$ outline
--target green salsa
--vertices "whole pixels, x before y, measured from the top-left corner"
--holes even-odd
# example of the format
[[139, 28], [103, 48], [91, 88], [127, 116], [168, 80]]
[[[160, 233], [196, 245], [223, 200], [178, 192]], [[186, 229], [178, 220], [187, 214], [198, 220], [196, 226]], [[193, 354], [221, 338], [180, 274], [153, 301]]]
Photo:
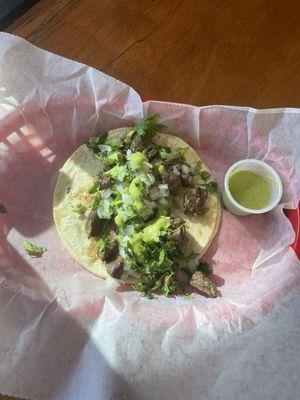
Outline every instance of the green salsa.
[[240, 170], [235, 172], [230, 176], [228, 184], [229, 184], [229, 189], [233, 197], [238, 203], [247, 208], [256, 210], [265, 208], [269, 203], [271, 199], [271, 191], [267, 180], [257, 173], [247, 170]]

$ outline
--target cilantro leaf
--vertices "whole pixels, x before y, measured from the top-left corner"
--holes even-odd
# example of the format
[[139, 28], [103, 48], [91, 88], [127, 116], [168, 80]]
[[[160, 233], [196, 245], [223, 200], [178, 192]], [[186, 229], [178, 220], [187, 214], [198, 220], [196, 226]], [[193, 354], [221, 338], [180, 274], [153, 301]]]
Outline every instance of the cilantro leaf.
[[97, 198], [96, 196], [92, 204], [92, 210], [97, 210], [100, 205], [101, 201], [101, 199], [98, 195]]
[[185, 156], [189, 149], [188, 147], [181, 147], [177, 148], [174, 152], [171, 152], [171, 149], [168, 147], [161, 147], [159, 150], [159, 154], [162, 159], [173, 159], [178, 158], [181, 162], [185, 162]]
[[159, 150], [159, 154], [162, 159], [166, 159], [173, 158], [172, 154], [171, 153], [171, 149], [168, 147], [161, 147]]
[[0, 203], [0, 213], [6, 213], [7, 211], [7, 210], [4, 204], [2, 203]]
[[40, 257], [47, 249], [44, 247], [40, 247], [33, 244], [27, 240], [26, 239], [23, 243], [23, 247], [30, 256], [35, 257]]
[[201, 172], [202, 167], [202, 163], [201, 161], [197, 161], [197, 162], [194, 169], [193, 173], [194, 177], [195, 175], [199, 175]]
[[217, 182], [212, 181], [210, 182], [201, 184], [200, 186], [201, 186], [207, 189], [208, 192], [215, 193], [219, 191], [218, 188]]
[[102, 237], [101, 237], [96, 241], [95, 245], [97, 253], [98, 253], [98, 251], [102, 254], [104, 254], [109, 244], [108, 238], [107, 235], [103, 234]]
[[185, 162], [185, 158], [187, 151], [188, 153], [189, 147], [180, 147], [175, 150], [175, 154], [178, 159], [183, 162]]
[[174, 272], [171, 272], [164, 277], [163, 283], [161, 287], [161, 290], [164, 295], [167, 296], [172, 293], [177, 289], [177, 284], [173, 277], [174, 277]]
[[94, 183], [91, 188], [90, 188], [88, 192], [89, 194], [93, 194], [96, 193], [99, 187], [99, 182], [94, 182]]
[[211, 176], [211, 174], [207, 171], [201, 171], [199, 174], [200, 178], [205, 182], [207, 182], [207, 181]]
[[99, 152], [99, 147], [98, 147], [100, 144], [104, 144], [107, 138], [108, 134], [107, 132], [103, 134], [95, 137], [90, 138], [86, 143], [87, 147], [90, 149], [95, 153]]
[[137, 137], [140, 139], [143, 144], [147, 144], [151, 142], [151, 140], [158, 132], [162, 132], [166, 127], [165, 125], [156, 123], [160, 116], [159, 114], [154, 114], [140, 121], [129, 131], [124, 140], [125, 143], [129, 143]]

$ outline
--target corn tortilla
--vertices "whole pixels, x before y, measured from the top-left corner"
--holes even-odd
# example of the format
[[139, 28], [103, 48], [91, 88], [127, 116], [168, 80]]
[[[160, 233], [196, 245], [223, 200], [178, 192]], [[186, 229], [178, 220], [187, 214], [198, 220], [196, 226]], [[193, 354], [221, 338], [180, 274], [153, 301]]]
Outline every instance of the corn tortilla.
[[[94, 237], [89, 239], [85, 229], [85, 217], [73, 211], [74, 204], [84, 201], [87, 206], [93, 201], [94, 195], [88, 193], [101, 169], [98, 160], [94, 158], [91, 150], [84, 144], [77, 149], [67, 160], [60, 171], [54, 193], [53, 204], [53, 214], [57, 230], [65, 248], [74, 259], [84, 268], [90, 272], [102, 278], [106, 278], [108, 276], [104, 262], [96, 254]], [[210, 209], [205, 216], [195, 216], [184, 214], [182, 210], [174, 210], [174, 214], [183, 218], [186, 222], [185, 226], [189, 240], [184, 250], [188, 252], [195, 251], [201, 257], [208, 248], [216, 233], [218, 228], [221, 214], [220, 197], [218, 193], [209, 193], [205, 205]], [[164, 133], [158, 133], [152, 141], [160, 145], [169, 147], [174, 150], [179, 147], [189, 147], [186, 157], [186, 161], [193, 168], [200, 159], [194, 150], [183, 140], [176, 136]], [[131, 128], [121, 128], [109, 132], [108, 138], [124, 137]], [[182, 189], [176, 200], [182, 206], [184, 193], [187, 189]], [[211, 173], [203, 163], [202, 170]]]

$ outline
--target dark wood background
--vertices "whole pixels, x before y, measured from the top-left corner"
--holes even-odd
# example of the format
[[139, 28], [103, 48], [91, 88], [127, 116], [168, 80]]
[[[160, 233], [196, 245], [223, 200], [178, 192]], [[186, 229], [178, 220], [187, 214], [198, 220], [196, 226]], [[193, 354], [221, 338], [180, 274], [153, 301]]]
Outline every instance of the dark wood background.
[[22, 37], [42, 48], [90, 65], [115, 77], [136, 89], [142, 97], [201, 105], [218, 104], [250, 106], [260, 108], [300, 106], [300, 0], [87, 0], [41, 0], [21, 17], [10, 25], [6, 30]]

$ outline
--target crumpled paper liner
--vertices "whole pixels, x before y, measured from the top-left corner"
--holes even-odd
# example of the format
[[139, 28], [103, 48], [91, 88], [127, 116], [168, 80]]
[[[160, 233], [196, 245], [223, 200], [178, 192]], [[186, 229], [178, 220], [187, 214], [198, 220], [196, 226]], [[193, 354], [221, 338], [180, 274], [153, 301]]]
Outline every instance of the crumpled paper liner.
[[[233, 360], [231, 352], [240, 351], [255, 364], [251, 346], [241, 345], [258, 329], [272, 329], [272, 322], [267, 328], [262, 325], [277, 313], [268, 314], [282, 298], [299, 285], [299, 261], [289, 246], [294, 240], [294, 231], [283, 213], [283, 207], [296, 208], [300, 198], [299, 170], [300, 109], [257, 110], [248, 108], [219, 106], [202, 107], [151, 101], [144, 103], [132, 88], [92, 68], [43, 51], [12, 35], [0, 33], [0, 201], [6, 205], [8, 212], [0, 215], [0, 392], [31, 398], [79, 399], [84, 398], [119, 399], [167, 399], [232, 398], [239, 393], [237, 383], [231, 384], [230, 364], [234, 362], [236, 374], [242, 373], [239, 367], [245, 359]], [[193, 146], [213, 172], [222, 190], [226, 169], [238, 159], [255, 158], [268, 162], [279, 174], [283, 182], [284, 194], [281, 202], [275, 210], [261, 216], [236, 217], [224, 210], [219, 231], [204, 258], [214, 266], [214, 280], [220, 287], [222, 298], [208, 299], [194, 293], [190, 301], [183, 297], [148, 300], [126, 287], [115, 287], [111, 281], [104, 281], [88, 273], [73, 261], [63, 248], [55, 229], [52, 216], [52, 196], [59, 169], [70, 154], [89, 137], [107, 130], [134, 124], [140, 117], [159, 112], [163, 123]], [[24, 238], [48, 249], [41, 258], [30, 258], [22, 248]], [[291, 312], [290, 330], [296, 323], [293, 318], [297, 311], [296, 307]], [[278, 334], [278, 342], [285, 337], [283, 330]], [[259, 392], [262, 399], [265, 388], [261, 387]]]

